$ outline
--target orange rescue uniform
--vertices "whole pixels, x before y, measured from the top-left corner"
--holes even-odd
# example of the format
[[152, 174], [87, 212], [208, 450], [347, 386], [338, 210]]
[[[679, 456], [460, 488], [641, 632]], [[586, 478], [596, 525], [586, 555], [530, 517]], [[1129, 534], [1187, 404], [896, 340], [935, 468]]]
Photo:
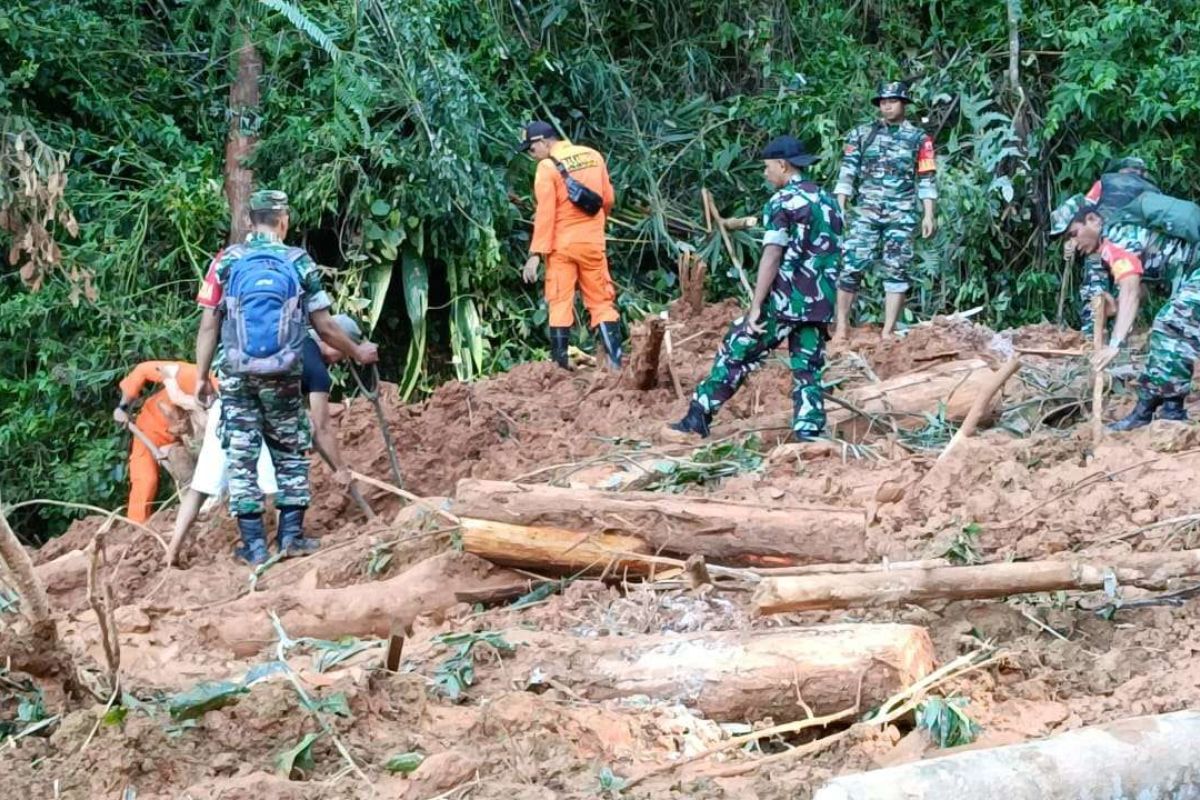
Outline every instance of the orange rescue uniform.
[[562, 140], [552, 146], [551, 157], [558, 160], [574, 178], [603, 197], [603, 209], [594, 216], [589, 216], [569, 201], [563, 180], [551, 159], [543, 159], [537, 165], [534, 187], [536, 204], [531, 252], [546, 257], [545, 297], [549, 305], [549, 326], [570, 328], [574, 321], [574, 296], [577, 284], [589, 313], [591, 328], [620, 319], [614, 304], [616, 294], [609, 271], [605, 250], [605, 224], [615, 198], [605, 161], [597, 151]]
[[[146, 522], [151, 514], [151, 507], [158, 490], [159, 476], [159, 465], [151, 452], [138, 438], [133, 437], [129, 461], [130, 491], [127, 514], [134, 522]], [[180, 439], [171, 430], [171, 422], [181, 411], [171, 401], [165, 388], [157, 391], [149, 397], [132, 423], [160, 449], [176, 444]], [[178, 366], [176, 381], [183, 392], [194, 396], [197, 387], [198, 373], [196, 366], [182, 362], [148, 361], [138, 365], [118, 386], [123, 396], [132, 400], [138, 398], [147, 382], [161, 384], [164, 378], [161, 368], [173, 364]]]

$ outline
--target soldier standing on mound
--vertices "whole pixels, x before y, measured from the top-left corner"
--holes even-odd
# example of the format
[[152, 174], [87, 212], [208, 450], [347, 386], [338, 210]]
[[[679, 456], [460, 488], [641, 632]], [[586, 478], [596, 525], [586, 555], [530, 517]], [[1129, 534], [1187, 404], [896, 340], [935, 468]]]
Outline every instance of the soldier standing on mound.
[[842, 165], [834, 192], [844, 215], [848, 202], [856, 197], [855, 210], [844, 244], [842, 269], [838, 279], [836, 340], [844, 340], [848, 334], [850, 314], [865, 270], [878, 259], [883, 263], [886, 298], [883, 338], [893, 333], [910, 287], [909, 273], [913, 259], [913, 237], [918, 217], [918, 202], [923, 206], [922, 237], [931, 238], [936, 232], [936, 164], [932, 139], [921, 129], [905, 119], [906, 104], [911, 100], [904, 82], [882, 83], [872, 101], [879, 109], [880, 119], [853, 129], [846, 140]]

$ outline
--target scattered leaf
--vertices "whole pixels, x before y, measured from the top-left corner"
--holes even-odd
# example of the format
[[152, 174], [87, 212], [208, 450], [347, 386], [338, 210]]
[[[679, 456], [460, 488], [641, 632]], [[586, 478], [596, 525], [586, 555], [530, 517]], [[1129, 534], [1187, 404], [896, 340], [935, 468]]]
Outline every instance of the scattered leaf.
[[296, 746], [279, 754], [275, 760], [277, 774], [290, 780], [304, 780], [310, 775], [315, 767], [315, 763], [311, 751], [312, 744], [320, 738], [320, 733], [307, 733]]
[[400, 774], [407, 775], [412, 773], [423, 763], [425, 756], [419, 752], [411, 751], [392, 756], [384, 765], [385, 770], [393, 774]]
[[223, 681], [202, 683], [188, 691], [171, 697], [168, 701], [168, 710], [172, 719], [181, 721], [199, 718], [209, 711], [218, 709], [234, 701], [237, 696], [250, 692], [245, 686]]

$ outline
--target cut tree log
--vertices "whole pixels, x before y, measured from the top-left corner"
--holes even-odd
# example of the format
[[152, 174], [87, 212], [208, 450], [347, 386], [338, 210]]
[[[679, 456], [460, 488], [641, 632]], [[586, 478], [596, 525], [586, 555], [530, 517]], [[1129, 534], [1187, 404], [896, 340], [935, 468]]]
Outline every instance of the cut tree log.
[[[916, 430], [928, 424], [927, 414], [936, 414], [944, 407], [945, 419], [959, 424], [966, 419], [979, 396], [987, 392], [996, 375], [986, 360], [968, 359], [940, 363], [876, 383], [852, 389], [836, 397], [855, 410], [837, 406], [837, 400], [827, 401], [827, 430], [850, 442], [860, 442], [870, 433], [886, 433], [893, 429]], [[790, 432], [791, 414], [770, 414], [733, 425], [726, 423], [713, 426], [714, 437], [730, 435], [739, 427], [752, 427], [757, 430], [778, 428], [781, 432]], [[999, 403], [999, 392], [981, 408], [977, 424], [985, 424], [993, 419]]]
[[1179, 800], [1200, 798], [1200, 711], [1183, 711], [1164, 715], [1137, 717], [1072, 731], [1041, 740], [1002, 747], [973, 750], [952, 755], [833, 779], [816, 793], [813, 800], [908, 800], [912, 798], [970, 798], [974, 800], [1121, 800]]
[[924, 627], [898, 624], [850, 624], [756, 631], [584, 638], [516, 629], [504, 632], [506, 640], [518, 646], [513, 661], [506, 660], [505, 675], [526, 675], [536, 669], [587, 699], [598, 701], [640, 695], [655, 699], [680, 702], [718, 721], [756, 721], [770, 716], [777, 723], [832, 713], [857, 706], [864, 712], [933, 670], [934, 648]]
[[1148, 589], [1167, 589], [1173, 579], [1200, 575], [1200, 549], [1165, 553], [1134, 553], [1115, 556], [1004, 563], [984, 565], [848, 574], [770, 577], [758, 583], [753, 599], [755, 609], [759, 614], [920, 603], [940, 599], [985, 599], [1011, 595], [1072, 589], [1091, 590], [1103, 588], [1108, 580], [1115, 579], [1118, 585], [1130, 585]]
[[[766, 507], [759, 503], [746, 503], [646, 492], [606, 492], [473, 479], [459, 481], [452, 509], [457, 516], [575, 532], [616, 534], [637, 539], [649, 549], [633, 551], [704, 556], [709, 562], [737, 566], [784, 566], [815, 563], [864, 561], [868, 556], [865, 538], [865, 515], [862, 510], [828, 506]], [[527, 554], [522, 554], [520, 564], [529, 565]], [[501, 551], [496, 556], [506, 563]]]
[[651, 549], [644, 540], [638, 537], [619, 534], [579, 532], [550, 527], [535, 527], [462, 517], [460, 530], [465, 551], [499, 564], [571, 572], [590, 569], [597, 572], [608, 569], [620, 574], [627, 572], [639, 575], [649, 572], [652, 567], [648, 562], [637, 559], [630, 554], [642, 553], [649, 554]]
[[276, 612], [289, 635], [295, 638], [306, 636], [336, 640], [344, 636], [365, 636], [386, 637], [398, 627], [407, 628], [417, 616], [444, 611], [459, 602], [455, 593], [508, 589], [507, 594], [515, 597], [529, 590], [529, 579], [469, 554], [447, 552], [421, 562], [392, 579], [333, 589], [308, 589], [293, 587], [254, 593], [221, 608], [199, 626], [205, 640], [224, 646], [240, 657], [253, 655], [276, 640], [269, 612]]
[[666, 329], [666, 321], [658, 317], [651, 317], [645, 321], [639, 334], [640, 341], [633, 342], [632, 350], [634, 354], [631, 372], [634, 389], [647, 390], [657, 387], [664, 333]]

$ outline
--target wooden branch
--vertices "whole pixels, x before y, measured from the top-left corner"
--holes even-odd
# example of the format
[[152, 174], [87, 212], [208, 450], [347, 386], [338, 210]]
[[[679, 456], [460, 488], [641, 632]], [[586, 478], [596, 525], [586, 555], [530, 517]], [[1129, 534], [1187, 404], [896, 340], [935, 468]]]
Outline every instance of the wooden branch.
[[[1093, 380], [1092, 415], [1092, 433], [1093, 445], [1098, 445], [1102, 439], [1104, 430], [1103, 421], [1103, 398], [1105, 374], [1103, 370], [1095, 370]], [[1105, 346], [1105, 329], [1107, 321], [1106, 315], [1107, 307], [1103, 294], [1093, 297], [1092, 306], [1094, 331], [1093, 336], [1093, 350], [1098, 353]]]
[[35, 630], [44, 633], [52, 638], [56, 638], [47, 595], [44, 586], [35, 571], [31, 558], [10, 526], [0, 505], [0, 563], [7, 568], [12, 577], [12, 581], [21, 599], [21, 608]]
[[942, 461], [965, 439], [973, 434], [980, 420], [989, 409], [993, 398], [1019, 369], [1021, 365], [1019, 357], [1015, 356], [1008, 360], [986, 385], [977, 393], [966, 418], [947, 446], [939, 456], [937, 461]]
[[756, 612], [764, 614], [798, 611], [918, 604], [931, 600], [985, 599], [1013, 595], [1074, 589], [1091, 590], [1102, 588], [1109, 581], [1151, 589], [1166, 589], [1172, 579], [1200, 575], [1200, 549], [1166, 553], [1137, 553], [1105, 558], [1076, 557], [1068, 560], [1019, 562], [887, 572], [766, 578], [757, 585], [753, 601]]
[[[682, 399], [684, 395], [673, 361], [673, 350], [671, 333], [668, 325], [664, 330], [663, 341], [666, 353], [666, 365], [673, 389], [677, 398]], [[664, 310], [663, 315], [664, 321], [667, 321], [666, 313]]]
[[95, 613], [100, 632], [101, 641], [109, 674], [109, 684], [113, 692], [118, 693], [120, 686], [120, 652], [119, 633], [115, 619], [115, 609], [110, 582], [100, 574], [106, 566], [105, 541], [108, 529], [115, 519], [111, 516], [96, 534], [88, 547], [89, 565], [87, 577], [87, 596], [89, 604]]

